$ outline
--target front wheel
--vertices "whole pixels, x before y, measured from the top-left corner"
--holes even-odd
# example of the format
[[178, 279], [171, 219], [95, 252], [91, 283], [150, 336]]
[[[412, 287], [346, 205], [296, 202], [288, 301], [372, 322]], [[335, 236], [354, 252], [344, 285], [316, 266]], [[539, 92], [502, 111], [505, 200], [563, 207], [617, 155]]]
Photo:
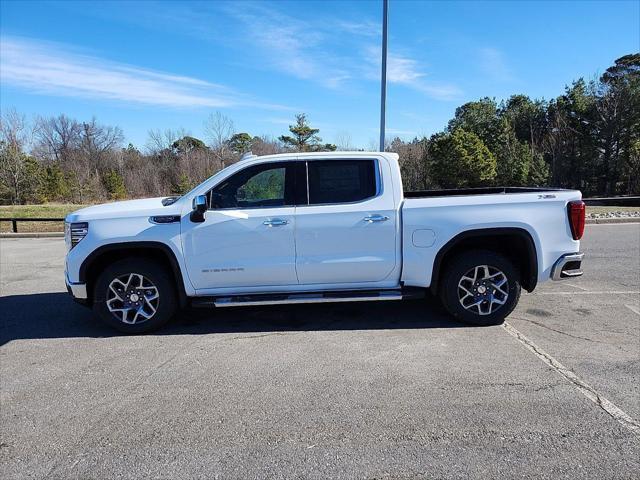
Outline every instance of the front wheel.
[[500, 325], [517, 305], [521, 291], [520, 278], [519, 273], [510, 260], [500, 254], [490, 251], [476, 250], [462, 253], [451, 261], [446, 268], [440, 290], [440, 298], [447, 311], [456, 318], [465, 322], [478, 325]]
[[106, 268], [99, 276], [96, 282], [94, 292], [94, 312], [106, 323], [124, 333], [142, 333], [154, 330], [165, 324], [176, 313], [177, 305], [175, 288], [172, 282], [172, 275], [160, 265], [152, 260], [128, 258], [116, 262]]

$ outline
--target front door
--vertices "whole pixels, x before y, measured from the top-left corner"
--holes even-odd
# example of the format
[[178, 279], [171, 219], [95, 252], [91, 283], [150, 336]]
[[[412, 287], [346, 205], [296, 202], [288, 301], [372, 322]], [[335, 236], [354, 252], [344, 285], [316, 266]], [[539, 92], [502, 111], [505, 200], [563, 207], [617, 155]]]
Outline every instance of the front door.
[[182, 237], [185, 260], [190, 280], [197, 290], [216, 289], [230, 287], [250, 287], [292, 285], [298, 284], [295, 266], [295, 251], [294, 162], [271, 162], [251, 166], [232, 175], [214, 187], [208, 194], [209, 208], [202, 223], [192, 223], [187, 214], [182, 221]]

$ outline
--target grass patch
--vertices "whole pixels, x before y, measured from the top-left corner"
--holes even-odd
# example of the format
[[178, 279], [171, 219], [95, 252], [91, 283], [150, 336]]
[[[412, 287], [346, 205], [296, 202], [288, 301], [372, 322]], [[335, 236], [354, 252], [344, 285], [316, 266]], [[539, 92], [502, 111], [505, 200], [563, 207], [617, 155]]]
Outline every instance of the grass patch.
[[[84, 207], [87, 205], [65, 204], [44, 204], [42, 205], [8, 205], [0, 206], [0, 217], [35, 218], [41, 217], [44, 218], [63, 218], [69, 213]], [[18, 222], [18, 232], [24, 233], [33, 232], [63, 232], [63, 222]], [[0, 232], [4, 233], [12, 231], [11, 222], [0, 221]]]

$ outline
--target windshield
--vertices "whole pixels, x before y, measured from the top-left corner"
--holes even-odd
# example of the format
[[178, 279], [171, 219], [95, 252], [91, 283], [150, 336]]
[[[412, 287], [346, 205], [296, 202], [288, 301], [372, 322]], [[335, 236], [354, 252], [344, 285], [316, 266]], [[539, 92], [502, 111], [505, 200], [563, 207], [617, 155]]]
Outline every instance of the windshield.
[[[217, 172], [202, 182], [197, 185], [189, 191], [182, 195], [183, 196], [175, 197], [175, 200], [171, 203], [175, 203], [177, 200], [186, 196], [191, 196], [193, 192], [200, 188], [200, 186], [207, 182], [214, 179], [219, 176], [227, 169], [232, 165], [229, 165], [222, 169]], [[168, 198], [172, 198], [174, 197], [170, 197]]]

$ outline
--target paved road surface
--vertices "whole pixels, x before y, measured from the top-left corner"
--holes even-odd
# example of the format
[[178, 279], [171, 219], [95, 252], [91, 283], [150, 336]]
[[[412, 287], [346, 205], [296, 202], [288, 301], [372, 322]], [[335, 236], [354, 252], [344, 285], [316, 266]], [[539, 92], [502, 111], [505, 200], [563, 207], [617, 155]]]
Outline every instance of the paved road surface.
[[[124, 337], [94, 321], [89, 311], [73, 303], [66, 295], [62, 278], [64, 246], [60, 239], [0, 240], [1, 333], [0, 350], [1, 409], [0, 476], [8, 479], [31, 478], [72, 479], [103, 478], [515, 478], [637, 478], [640, 473], [640, 434], [620, 418], [616, 419], [502, 327], [474, 328], [450, 321], [434, 303], [409, 302], [236, 309], [217, 312], [188, 312], [158, 335]], [[640, 421], [640, 225], [588, 225], [584, 243], [587, 275], [572, 282], [545, 284], [533, 294], [524, 296], [508, 323], [552, 359], [568, 369], [632, 421]]]

